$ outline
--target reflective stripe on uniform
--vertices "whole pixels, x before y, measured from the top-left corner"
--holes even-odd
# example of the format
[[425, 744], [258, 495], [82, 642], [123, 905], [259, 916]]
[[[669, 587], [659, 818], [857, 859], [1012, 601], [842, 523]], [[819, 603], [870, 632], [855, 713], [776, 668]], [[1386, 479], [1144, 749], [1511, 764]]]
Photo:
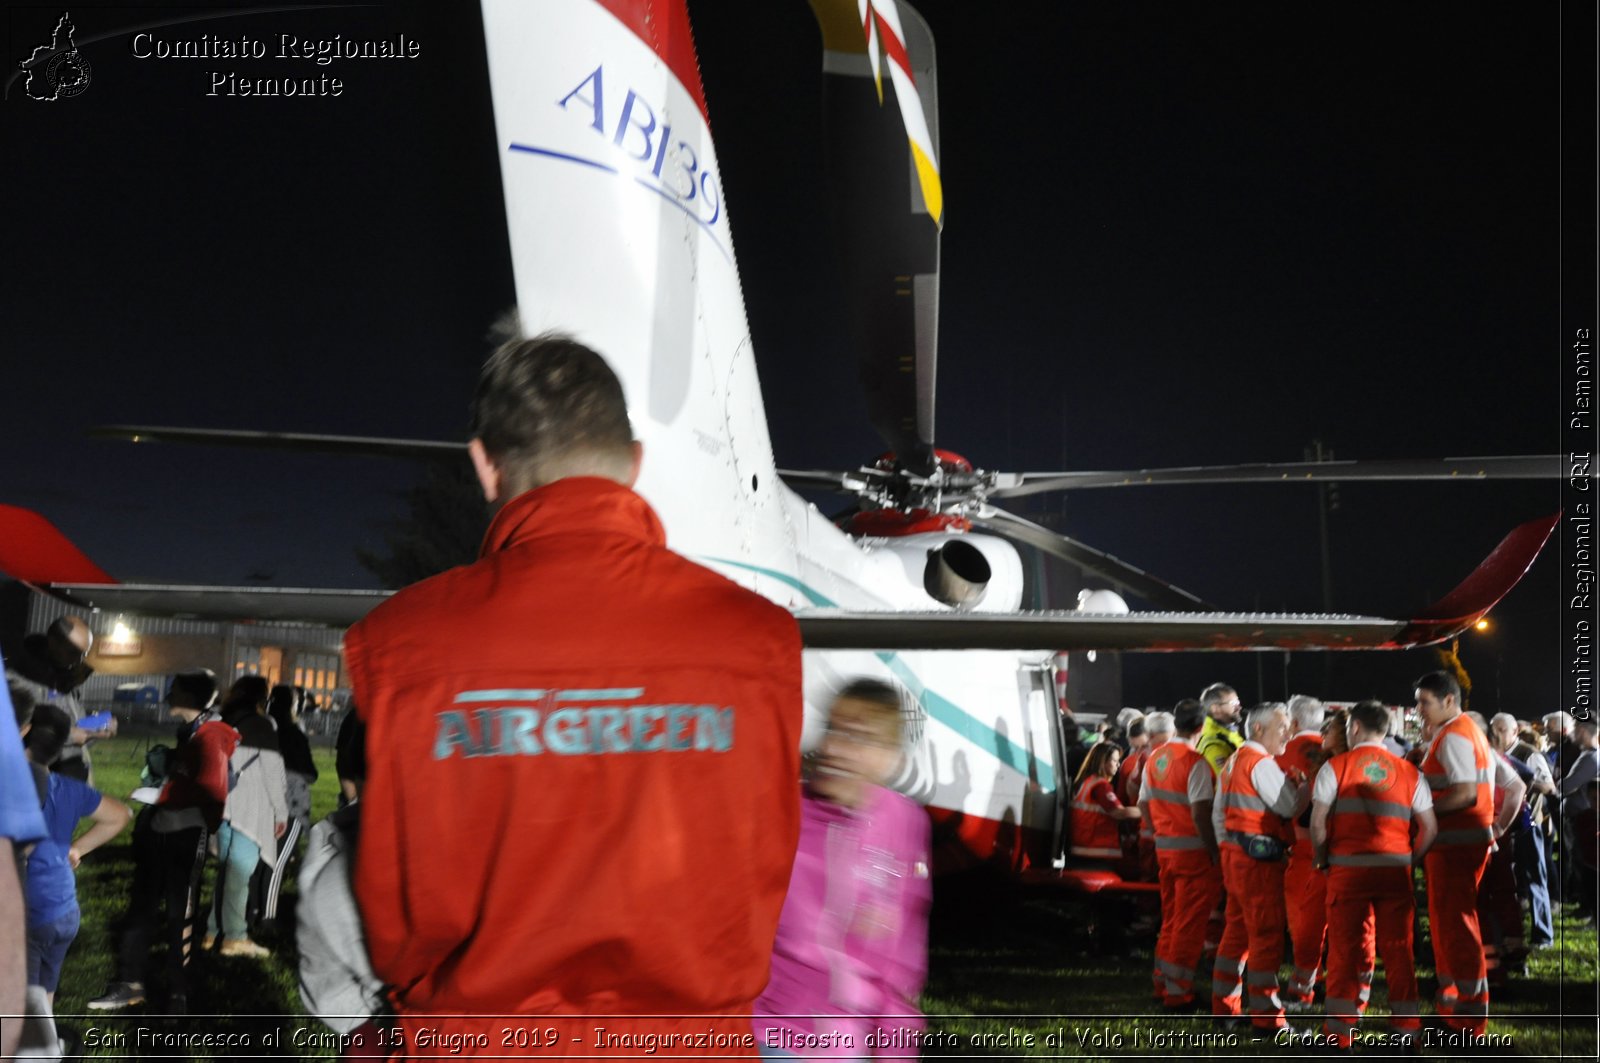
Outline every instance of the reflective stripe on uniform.
[[1159, 851], [1171, 851], [1204, 849], [1204, 842], [1197, 836], [1176, 837], [1172, 836], [1157, 836], [1155, 840], [1155, 848]]
[[1368, 867], [1384, 867], [1389, 866], [1408, 867], [1413, 860], [1409, 854], [1377, 853], [1367, 853], [1365, 854], [1329, 854], [1328, 861], [1331, 866]]
[[1440, 831], [1435, 840], [1435, 845], [1479, 845], [1489, 843], [1494, 840], [1493, 829], [1488, 827], [1478, 828], [1469, 828]]

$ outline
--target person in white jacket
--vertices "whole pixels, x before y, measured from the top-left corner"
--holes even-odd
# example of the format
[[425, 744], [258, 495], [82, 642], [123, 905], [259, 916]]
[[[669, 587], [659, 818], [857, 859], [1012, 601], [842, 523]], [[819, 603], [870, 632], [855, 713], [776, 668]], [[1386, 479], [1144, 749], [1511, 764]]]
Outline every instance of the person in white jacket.
[[203, 948], [213, 948], [220, 932], [222, 955], [262, 957], [270, 951], [250, 939], [245, 917], [250, 880], [259, 861], [273, 866], [278, 857], [275, 840], [285, 832], [288, 820], [286, 776], [274, 726], [265, 713], [270, 686], [263, 676], [244, 676], [235, 682], [222, 707], [223, 720], [239, 731], [240, 741], [231, 758], [233, 780], [224, 811], [224, 821], [217, 836], [218, 880]]

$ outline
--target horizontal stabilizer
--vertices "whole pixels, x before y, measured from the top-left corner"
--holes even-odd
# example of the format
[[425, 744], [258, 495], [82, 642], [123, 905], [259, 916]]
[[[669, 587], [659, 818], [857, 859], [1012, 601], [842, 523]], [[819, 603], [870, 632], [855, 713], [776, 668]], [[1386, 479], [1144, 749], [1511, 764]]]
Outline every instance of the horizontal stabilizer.
[[1087, 614], [1068, 611], [1001, 613], [939, 613], [893, 614], [810, 608], [797, 613], [805, 646], [810, 649], [959, 650], [1133, 651], [1366, 649], [1392, 646], [1405, 625], [1402, 621], [1346, 615], [1144, 612], [1124, 614]]
[[282, 432], [151, 426], [110, 425], [91, 428], [89, 434], [96, 437], [122, 439], [134, 442], [172, 442], [217, 445], [262, 449], [435, 460], [456, 458], [465, 455], [467, 444], [444, 441]]
[[95, 585], [76, 583], [56, 583], [42, 589], [83, 607], [137, 615], [224, 621], [296, 622], [348, 628], [393, 593], [386, 590], [370, 590], [234, 586], [130, 584]]
[[1398, 637], [1413, 644], [1428, 644], [1452, 637], [1484, 616], [1517, 584], [1536, 558], [1560, 521], [1562, 512], [1529, 521], [1512, 530], [1480, 565], [1450, 593], [1421, 612]]
[[[1354, 615], [1197, 612], [1142, 612], [1112, 615], [1057, 611], [1005, 613], [898, 613], [808, 608], [797, 613], [804, 643], [810, 649], [1118, 650], [1160, 652], [1192, 651], [1405, 649], [1450, 639], [1481, 618], [1521, 580], [1560, 521], [1560, 513], [1521, 524], [1452, 592], [1408, 621]], [[369, 590], [116, 584], [37, 513], [0, 505], [0, 569], [83, 606], [142, 615], [351, 625], [387, 597], [389, 591]], [[80, 576], [49, 580], [46, 574], [68, 571], [77, 564]], [[16, 548], [19, 543], [33, 543], [37, 557]]]
[[115, 584], [115, 579], [98, 566], [46, 518], [28, 509], [0, 504], [0, 572], [20, 581], [31, 583], [69, 582], [88, 584]]
[[1404, 649], [1436, 643], [1456, 636], [1483, 616], [1517, 584], [1538, 555], [1561, 517], [1559, 513], [1519, 525], [1458, 588], [1408, 621], [1351, 615], [1194, 612], [1140, 612], [1112, 615], [1064, 611], [1021, 613], [883, 613], [825, 609], [802, 610], [797, 613], [806, 647], [814, 649], [932, 650], [955, 649], [1080, 651], [1105, 650], [1160, 652], [1197, 651]]

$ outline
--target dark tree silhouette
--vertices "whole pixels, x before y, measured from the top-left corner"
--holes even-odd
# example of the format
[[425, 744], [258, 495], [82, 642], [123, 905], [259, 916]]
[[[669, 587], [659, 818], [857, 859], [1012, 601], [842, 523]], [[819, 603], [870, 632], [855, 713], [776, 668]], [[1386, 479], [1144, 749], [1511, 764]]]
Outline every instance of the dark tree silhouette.
[[408, 515], [389, 524], [384, 533], [387, 553], [357, 548], [358, 561], [389, 589], [398, 589], [475, 559], [488, 524], [489, 511], [469, 464], [464, 460], [445, 464], [429, 464], [418, 483], [406, 493]]

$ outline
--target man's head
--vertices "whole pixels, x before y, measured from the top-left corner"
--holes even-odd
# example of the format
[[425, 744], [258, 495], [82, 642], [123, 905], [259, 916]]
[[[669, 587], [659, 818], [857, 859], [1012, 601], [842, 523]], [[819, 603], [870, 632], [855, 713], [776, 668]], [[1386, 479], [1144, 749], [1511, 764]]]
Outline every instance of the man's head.
[[1247, 733], [1250, 739], [1258, 743], [1274, 756], [1282, 753], [1289, 735], [1291, 723], [1288, 709], [1283, 703], [1269, 702], [1253, 708], [1247, 719]]
[[1573, 722], [1571, 715], [1563, 711], [1558, 711], [1544, 715], [1542, 719], [1545, 734], [1553, 741], [1558, 741], [1569, 733]]
[[1487, 720], [1479, 713], [1475, 711], [1467, 711], [1462, 714], [1473, 722], [1480, 732], [1487, 737], [1489, 732], [1489, 726]]
[[1497, 751], [1508, 752], [1519, 742], [1518, 721], [1508, 713], [1501, 712], [1496, 714], [1490, 719], [1489, 736], [1491, 743]]
[[46, 641], [47, 651], [51, 664], [62, 670], [69, 670], [78, 667], [86, 658], [93, 644], [93, 635], [87, 623], [80, 616], [68, 615], [56, 619], [46, 631]]
[[56, 760], [68, 740], [73, 724], [72, 716], [58, 705], [47, 702], [35, 706], [27, 739], [28, 758], [36, 764], [48, 766]]
[[1151, 740], [1148, 733], [1148, 717], [1139, 717], [1127, 723], [1126, 736], [1129, 750], [1133, 751], [1144, 748], [1150, 744]]
[[1199, 699], [1209, 716], [1220, 723], [1231, 726], [1237, 722], [1241, 714], [1242, 704], [1235, 690], [1224, 683], [1214, 683], [1203, 691]]
[[1191, 737], [1203, 728], [1207, 713], [1205, 708], [1198, 699], [1185, 698], [1175, 704], [1172, 715], [1176, 734], [1180, 737], [1187, 738]]
[[1436, 730], [1456, 717], [1461, 711], [1461, 692], [1457, 680], [1447, 672], [1435, 671], [1421, 677], [1415, 682], [1415, 704], [1424, 721]]
[[882, 785], [900, 764], [903, 724], [900, 692], [889, 683], [864, 677], [846, 684], [832, 704], [811, 787], [820, 796], [846, 807], [859, 807], [869, 785]]
[[1154, 746], [1167, 741], [1173, 737], [1175, 727], [1174, 714], [1167, 712], [1155, 712], [1146, 716], [1144, 723], [1149, 745]]
[[471, 409], [470, 455], [487, 499], [494, 504], [563, 478], [578, 476], [601, 477], [631, 486], [638, 476], [641, 449], [633, 438], [621, 383], [601, 356], [568, 335], [549, 333], [501, 345], [484, 363]]
[[1596, 749], [1600, 741], [1597, 741], [1597, 729], [1596, 722], [1592, 719], [1586, 720], [1575, 720], [1571, 729], [1571, 736], [1580, 749], [1589, 750]]
[[1383, 739], [1388, 733], [1391, 721], [1388, 709], [1382, 702], [1375, 700], [1362, 700], [1350, 708], [1346, 724], [1346, 733], [1348, 744], [1352, 747], [1360, 742]]
[[1296, 731], [1320, 731], [1325, 713], [1325, 705], [1318, 699], [1308, 695], [1298, 694], [1291, 697], [1288, 703], [1288, 708]]
[[218, 686], [215, 675], [208, 669], [198, 669], [174, 675], [166, 697], [169, 708], [169, 715], [186, 722], [191, 721], [214, 704], [218, 693]]

